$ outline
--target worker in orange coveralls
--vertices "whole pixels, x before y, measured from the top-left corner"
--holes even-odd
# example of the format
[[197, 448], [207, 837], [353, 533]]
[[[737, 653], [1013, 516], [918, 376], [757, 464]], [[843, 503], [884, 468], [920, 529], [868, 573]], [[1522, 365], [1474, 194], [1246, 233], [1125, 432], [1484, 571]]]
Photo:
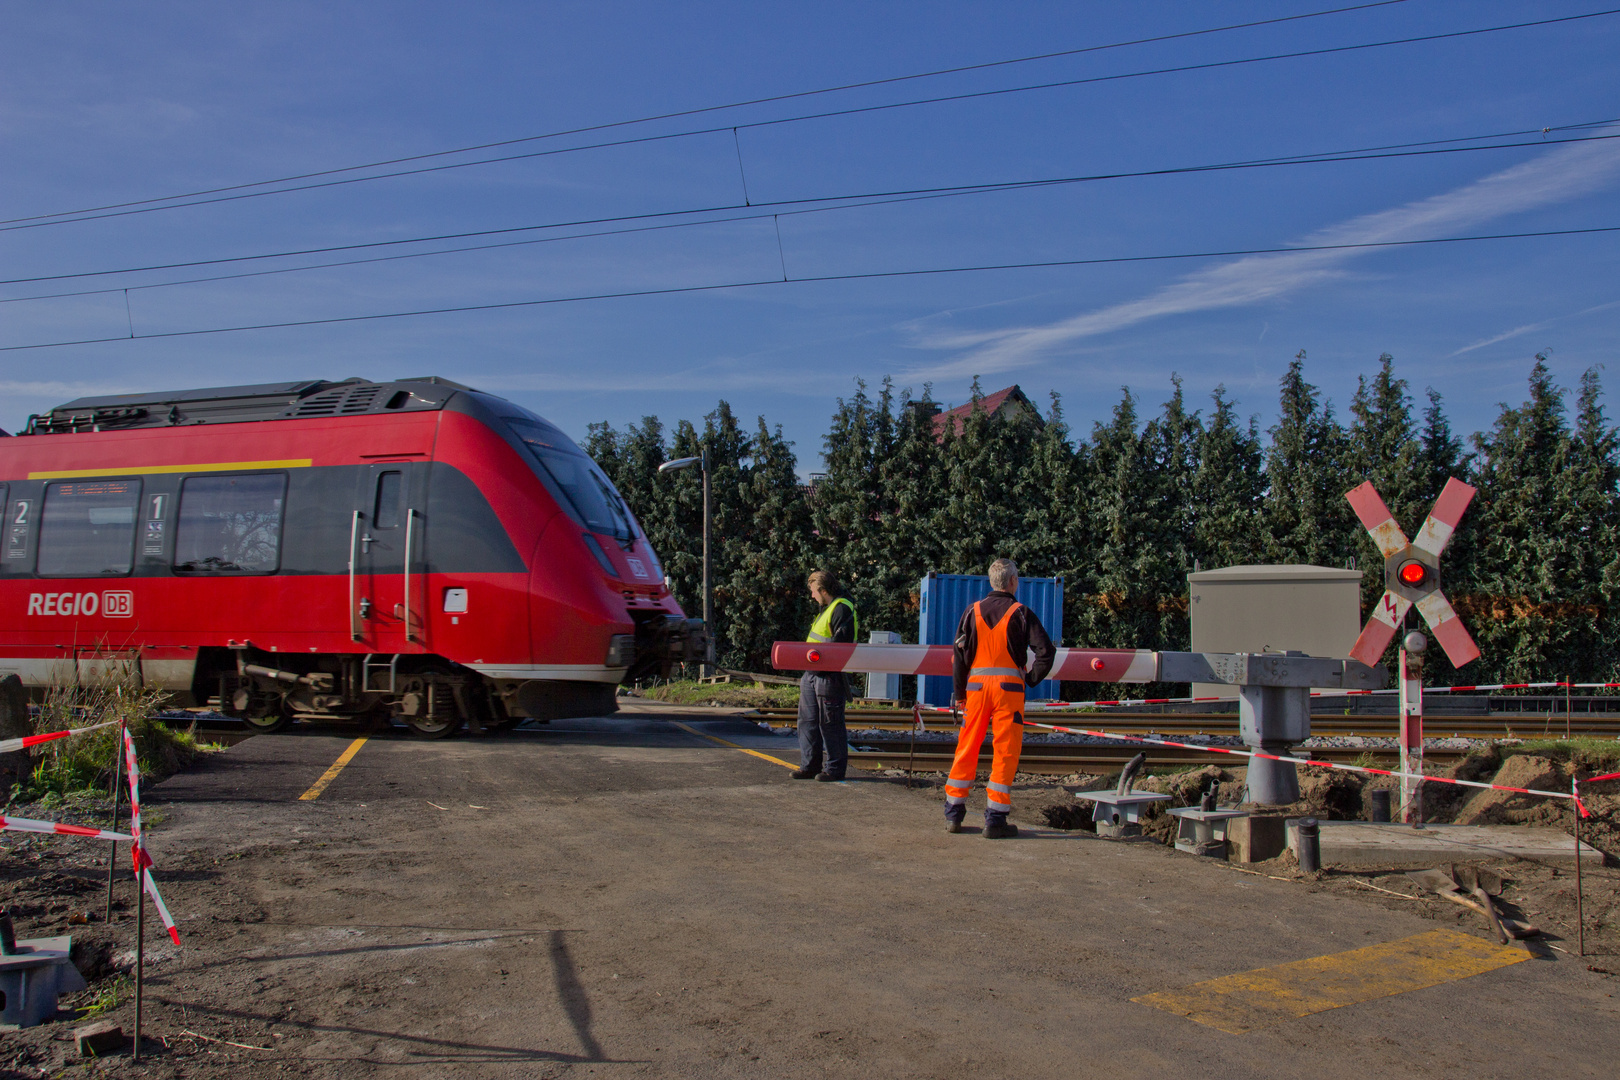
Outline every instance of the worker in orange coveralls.
[[966, 800], [976, 777], [979, 754], [987, 728], [993, 731], [993, 760], [986, 796], [984, 837], [991, 840], [1017, 836], [1017, 827], [1006, 820], [1011, 809], [1011, 789], [1021, 752], [1026, 688], [1040, 683], [1052, 668], [1056, 650], [1036, 615], [1016, 600], [1017, 566], [1012, 559], [998, 559], [988, 568], [992, 593], [966, 610], [958, 626], [954, 651], [954, 700], [963, 707], [963, 724], [946, 787], [945, 815], [949, 833], [959, 833], [966, 816]]

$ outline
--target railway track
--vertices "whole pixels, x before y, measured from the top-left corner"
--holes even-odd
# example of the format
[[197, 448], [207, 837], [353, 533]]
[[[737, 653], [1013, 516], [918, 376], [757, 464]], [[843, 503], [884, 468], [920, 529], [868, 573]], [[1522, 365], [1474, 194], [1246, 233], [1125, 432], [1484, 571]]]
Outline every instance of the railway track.
[[[1574, 715], [1566, 721], [1564, 714], [1512, 714], [1496, 716], [1426, 716], [1424, 733], [1430, 738], [1517, 739], [1551, 738], [1570, 737], [1620, 738], [1620, 717]], [[1153, 733], [1176, 737], [1188, 735], [1239, 735], [1239, 721], [1235, 714], [1154, 714], [1098, 713], [1070, 714], [1053, 712], [1031, 714], [1029, 719], [1036, 722], [1091, 728], [1136, 735]], [[1393, 716], [1345, 716], [1341, 714], [1313, 715], [1311, 730], [1316, 736], [1394, 738], [1398, 732], [1398, 719]], [[908, 731], [911, 724], [910, 715], [892, 710], [849, 710], [845, 717], [852, 726], [869, 730]], [[791, 726], [797, 714], [788, 709], [758, 709], [759, 719], [776, 726]], [[949, 730], [954, 724], [943, 714], [925, 714], [924, 721], [933, 730]]]
[[[1105, 773], [1118, 770], [1136, 753], [1146, 750], [1148, 769], [1177, 768], [1196, 768], [1211, 764], [1226, 767], [1244, 767], [1246, 760], [1226, 754], [1127, 744], [1113, 745], [1035, 744], [1027, 744], [1019, 763], [1019, 771], [1051, 776], [1090, 771]], [[850, 760], [857, 767], [870, 769], [907, 768], [909, 759], [916, 771], [946, 771], [954, 755], [949, 744], [934, 742], [919, 745], [912, 760], [909, 740], [862, 740], [851, 745]], [[1399, 756], [1396, 750], [1380, 750], [1325, 748], [1299, 752], [1296, 756], [1348, 764], [1369, 757], [1381, 763], [1393, 764]], [[1448, 764], [1464, 756], [1463, 750], [1425, 750], [1425, 762]], [[980, 755], [980, 768], [987, 769], [992, 761], [988, 750]]]

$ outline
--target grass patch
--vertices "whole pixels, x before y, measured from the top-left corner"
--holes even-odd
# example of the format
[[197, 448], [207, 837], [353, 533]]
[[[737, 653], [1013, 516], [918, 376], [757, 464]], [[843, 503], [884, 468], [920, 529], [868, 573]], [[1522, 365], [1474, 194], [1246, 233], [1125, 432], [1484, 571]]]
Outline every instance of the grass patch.
[[79, 1020], [90, 1020], [109, 1012], [133, 997], [134, 979], [129, 975], [120, 975], [105, 981], [94, 990], [94, 996], [82, 1008]]
[[1592, 767], [1596, 771], [1612, 771], [1620, 766], [1620, 739], [1583, 738], [1526, 740], [1515, 744], [1498, 744], [1497, 749], [1504, 758], [1516, 754], [1532, 754]]
[[[35, 732], [41, 734], [109, 722], [126, 724], [135, 739], [143, 781], [153, 784], [186, 767], [197, 755], [214, 748], [196, 740], [194, 720], [188, 729], [173, 729], [156, 718], [166, 696], [163, 691], [141, 685], [132, 668], [114, 669], [97, 682], [50, 686], [31, 723]], [[65, 800], [78, 793], [107, 792], [122, 755], [119, 727], [110, 727], [44, 744], [34, 750], [33, 768], [27, 779], [10, 793], [12, 801]]]
[[715, 684], [706, 684], [691, 680], [677, 680], [637, 690], [640, 696], [647, 699], [679, 704], [753, 708], [766, 707], [796, 708], [799, 700], [798, 686], [774, 685], [761, 687], [739, 682]]

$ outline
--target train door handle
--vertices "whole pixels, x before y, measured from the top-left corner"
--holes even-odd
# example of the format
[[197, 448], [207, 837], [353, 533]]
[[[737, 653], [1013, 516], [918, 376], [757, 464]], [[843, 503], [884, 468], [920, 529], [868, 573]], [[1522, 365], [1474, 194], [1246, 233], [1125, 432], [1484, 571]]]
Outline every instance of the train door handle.
[[369, 553], [369, 544], [376, 542], [376, 538], [372, 537], [368, 532], [359, 539], [362, 553]]
[[370, 618], [374, 606], [369, 598], [361, 598], [359, 605], [359, 614], [362, 619]]

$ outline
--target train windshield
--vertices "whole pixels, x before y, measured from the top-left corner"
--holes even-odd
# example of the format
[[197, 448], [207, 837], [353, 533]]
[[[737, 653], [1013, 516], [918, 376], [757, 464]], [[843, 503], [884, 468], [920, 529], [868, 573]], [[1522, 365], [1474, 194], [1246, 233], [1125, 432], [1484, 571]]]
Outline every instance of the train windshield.
[[524, 443], [546, 473], [565, 493], [577, 520], [592, 532], [615, 537], [623, 542], [633, 540], [639, 535], [636, 523], [623, 499], [601, 469], [556, 427], [538, 418], [509, 417], [502, 417], [512, 430]]

